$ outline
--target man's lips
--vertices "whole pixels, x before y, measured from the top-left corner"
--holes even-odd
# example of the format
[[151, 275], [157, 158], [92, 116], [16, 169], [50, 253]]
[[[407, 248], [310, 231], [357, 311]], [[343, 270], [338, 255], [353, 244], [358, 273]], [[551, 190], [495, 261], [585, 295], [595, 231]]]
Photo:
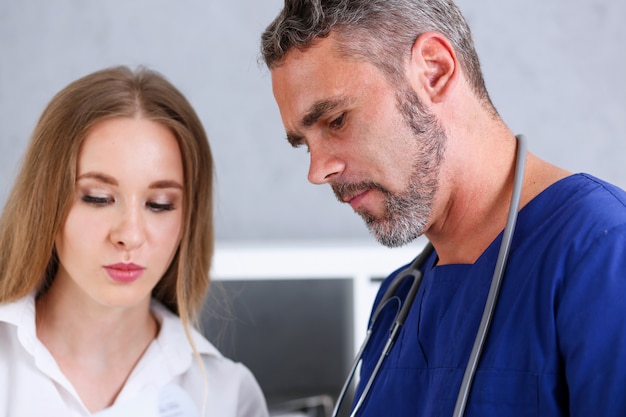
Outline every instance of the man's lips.
[[357, 208], [368, 193], [369, 193], [370, 189], [366, 189], [356, 194], [350, 196], [344, 197], [344, 202], [349, 203], [354, 210], [358, 209]]

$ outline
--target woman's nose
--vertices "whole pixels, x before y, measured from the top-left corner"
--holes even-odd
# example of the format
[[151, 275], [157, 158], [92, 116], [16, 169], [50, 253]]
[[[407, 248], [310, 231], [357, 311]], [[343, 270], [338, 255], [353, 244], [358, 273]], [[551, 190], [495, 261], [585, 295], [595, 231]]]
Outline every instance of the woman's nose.
[[110, 239], [115, 246], [125, 250], [132, 250], [142, 245], [145, 240], [146, 235], [145, 228], [145, 223], [140, 208], [120, 208], [120, 214], [110, 233]]

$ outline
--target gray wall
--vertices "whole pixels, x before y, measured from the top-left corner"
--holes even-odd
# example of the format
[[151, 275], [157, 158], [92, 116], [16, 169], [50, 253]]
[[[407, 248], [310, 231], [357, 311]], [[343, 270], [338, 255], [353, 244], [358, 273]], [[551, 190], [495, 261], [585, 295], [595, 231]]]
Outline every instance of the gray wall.
[[[120, 64], [135, 66], [141, 64], [162, 72], [186, 94], [205, 123], [216, 159], [217, 181], [216, 233], [219, 240], [304, 239], [369, 239], [366, 229], [348, 206], [338, 204], [327, 187], [310, 186], [306, 181], [308, 159], [305, 150], [293, 150], [287, 145], [271, 91], [269, 73], [257, 64], [259, 34], [279, 10], [281, 0], [0, 0], [0, 204], [6, 199], [29, 135], [46, 103], [60, 89], [74, 79], [102, 67]], [[492, 98], [499, 111], [515, 132], [527, 134], [531, 151], [570, 170], [589, 172], [626, 187], [626, 76], [626, 3], [622, 0], [462, 0], [458, 2], [471, 24]]]

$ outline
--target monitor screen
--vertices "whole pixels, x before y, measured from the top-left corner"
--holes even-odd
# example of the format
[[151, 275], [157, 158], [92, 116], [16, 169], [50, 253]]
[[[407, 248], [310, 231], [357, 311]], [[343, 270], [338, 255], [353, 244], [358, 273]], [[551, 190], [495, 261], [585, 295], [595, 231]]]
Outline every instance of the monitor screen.
[[354, 353], [353, 280], [348, 278], [294, 279], [275, 279], [229, 280], [213, 281], [206, 301], [201, 319], [202, 329], [209, 340], [226, 356], [243, 363], [252, 371], [261, 386], [271, 409], [290, 401], [323, 395], [330, 396], [334, 402], [341, 389], [352, 362]]

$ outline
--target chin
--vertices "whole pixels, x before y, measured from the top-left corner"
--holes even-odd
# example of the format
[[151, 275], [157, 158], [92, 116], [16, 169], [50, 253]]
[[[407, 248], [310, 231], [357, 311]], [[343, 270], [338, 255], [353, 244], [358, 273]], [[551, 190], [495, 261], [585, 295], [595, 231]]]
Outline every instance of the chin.
[[105, 307], [108, 307], [114, 309], [123, 309], [136, 308], [144, 305], [149, 306], [151, 296], [151, 292], [146, 293], [143, 291], [133, 291], [128, 289], [124, 289], [121, 291], [111, 291], [105, 297], [100, 296], [95, 301]]
[[371, 218], [367, 219], [364, 218], [370, 232], [380, 244], [390, 248], [400, 247], [410, 243], [416, 239], [424, 233], [423, 227], [416, 226], [407, 222], [397, 222], [387, 219], [376, 220]]

